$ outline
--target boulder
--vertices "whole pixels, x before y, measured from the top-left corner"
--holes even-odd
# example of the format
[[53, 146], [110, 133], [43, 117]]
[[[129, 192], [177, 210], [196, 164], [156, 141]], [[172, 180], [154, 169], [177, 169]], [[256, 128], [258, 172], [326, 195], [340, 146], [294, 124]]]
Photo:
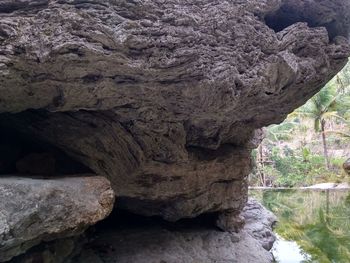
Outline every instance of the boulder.
[[273, 231], [273, 227], [277, 221], [277, 217], [271, 212], [265, 208], [258, 202], [254, 198], [249, 198], [247, 203], [242, 212], [241, 215], [245, 220], [245, 230], [250, 233], [253, 237], [261, 243], [262, 247], [269, 251], [272, 247], [274, 242], [276, 241], [276, 237]]
[[64, 238], [56, 239], [52, 241], [48, 242], [44, 242], [39, 245], [34, 247], [30, 249], [24, 253], [14, 258], [9, 261], [11, 263], [68, 263], [73, 257], [79, 253], [82, 247], [86, 242], [86, 237], [84, 233], [83, 235], [75, 236]]
[[88, 227], [103, 219], [111, 212], [114, 201], [114, 193], [108, 180], [103, 177], [95, 176], [84, 176], [80, 177], [73, 177], [46, 179], [39, 179], [19, 177], [0, 177], [0, 263], [9, 260], [13, 257], [25, 252], [30, 248], [44, 241], [50, 241], [55, 239], [66, 238], [79, 235]]

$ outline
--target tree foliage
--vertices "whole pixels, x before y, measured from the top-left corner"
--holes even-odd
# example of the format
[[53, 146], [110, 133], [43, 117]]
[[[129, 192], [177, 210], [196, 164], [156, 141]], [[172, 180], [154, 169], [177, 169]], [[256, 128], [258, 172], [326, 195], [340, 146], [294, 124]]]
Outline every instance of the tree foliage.
[[[341, 168], [342, 164], [349, 156], [340, 156], [337, 152], [338, 149], [343, 149], [350, 146], [350, 62], [346, 67], [319, 92], [304, 105], [290, 114], [284, 122], [278, 125], [271, 125], [266, 130], [266, 138], [259, 147], [259, 157], [255, 151], [257, 165], [255, 171], [256, 176], [252, 175], [252, 184], [266, 184], [263, 186], [300, 186], [302, 185], [328, 181], [339, 182], [347, 180]], [[259, 179], [254, 180], [255, 177], [264, 179]]]

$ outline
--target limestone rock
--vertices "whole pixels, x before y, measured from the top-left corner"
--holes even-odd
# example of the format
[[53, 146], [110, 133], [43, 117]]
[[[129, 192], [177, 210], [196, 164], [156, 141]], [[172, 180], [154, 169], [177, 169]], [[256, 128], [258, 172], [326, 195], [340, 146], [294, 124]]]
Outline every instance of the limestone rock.
[[277, 221], [276, 216], [265, 208], [253, 198], [249, 198], [249, 199], [241, 214], [241, 216], [245, 218], [245, 229], [256, 239], [260, 242], [265, 249], [269, 251], [272, 247], [276, 239], [276, 237], [273, 232], [272, 228]]
[[112, 189], [108, 180], [103, 177], [94, 176], [90, 177], [80, 177], [49, 179], [34, 179], [19, 177], [0, 177], [0, 262], [6, 261], [22, 253], [43, 241], [49, 241], [54, 239], [68, 237], [80, 234], [89, 226], [103, 219], [109, 214], [112, 209], [114, 200], [114, 194]]
[[217, 220], [216, 223], [217, 226], [224, 231], [233, 232], [238, 232], [244, 227], [245, 223], [244, 217], [241, 216], [236, 214], [236, 212], [231, 212], [227, 211], [223, 213], [222, 213], [219, 215]]
[[63, 263], [67, 263], [77, 254], [79, 254], [81, 248], [85, 243], [85, 238], [84, 233], [83, 235], [70, 237], [66, 238], [56, 239], [52, 241], [48, 242], [44, 242], [39, 245], [32, 248], [25, 252], [25, 253], [10, 260], [10, 263]]
[[69, 0], [5, 0], [0, 3], [0, 110], [0, 126], [23, 132], [29, 138], [45, 141], [57, 147], [98, 174], [109, 178], [119, 199], [118, 206], [146, 215], [160, 215], [169, 220], [191, 217], [207, 212], [234, 211], [238, 214], [248, 200], [246, 179], [250, 170], [250, 150], [261, 127], [282, 121], [291, 111], [301, 105], [314, 94], [344, 66], [350, 53], [348, 38], [350, 9], [348, 0], [249, 0], [245, 1], [201, 0], [161, 0], [133, 1], [95, 0], [91, 1]]

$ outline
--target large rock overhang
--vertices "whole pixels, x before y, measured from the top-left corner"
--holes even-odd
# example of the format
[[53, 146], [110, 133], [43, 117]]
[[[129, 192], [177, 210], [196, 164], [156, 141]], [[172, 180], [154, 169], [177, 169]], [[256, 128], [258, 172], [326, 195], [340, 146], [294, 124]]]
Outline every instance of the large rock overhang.
[[238, 211], [244, 206], [247, 196], [246, 178], [250, 171], [250, 151], [259, 140], [261, 127], [282, 121], [288, 113], [304, 103], [337, 73], [346, 64], [350, 51], [348, 40], [350, 8], [347, 0], [326, 1], [276, 0], [220, 1], [204, 0], [194, 1], [180, 0], [114, 1], [97, 0], [91, 1], [65, 0], [5, 0], [0, 3], [0, 114], [0, 126], [52, 144], [96, 173], [110, 178], [118, 199], [118, 206], [146, 215], [160, 215], [169, 220], [195, 216], [204, 212]]

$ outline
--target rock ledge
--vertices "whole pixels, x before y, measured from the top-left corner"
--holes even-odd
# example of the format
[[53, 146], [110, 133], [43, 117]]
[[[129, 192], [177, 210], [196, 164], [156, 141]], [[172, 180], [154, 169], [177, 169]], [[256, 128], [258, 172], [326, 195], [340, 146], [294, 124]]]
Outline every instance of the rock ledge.
[[22, 253], [43, 241], [50, 241], [55, 239], [69, 237], [81, 234], [86, 228], [105, 218], [112, 211], [114, 200], [114, 193], [108, 180], [103, 177], [95, 176], [83, 176], [79, 177], [71, 177], [52, 179], [36, 179], [20, 177], [0, 177], [0, 262], [6, 261]]

